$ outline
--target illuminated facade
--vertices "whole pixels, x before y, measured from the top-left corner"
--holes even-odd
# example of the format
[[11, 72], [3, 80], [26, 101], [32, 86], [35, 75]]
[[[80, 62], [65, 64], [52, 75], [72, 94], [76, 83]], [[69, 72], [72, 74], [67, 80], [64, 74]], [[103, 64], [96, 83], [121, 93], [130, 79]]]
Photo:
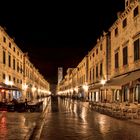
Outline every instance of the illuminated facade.
[[78, 86], [77, 84], [78, 88], [78, 97], [83, 98], [87, 98], [88, 90], [88, 62], [87, 64], [88, 60], [88, 56], [85, 56], [82, 61], [78, 64], [77, 69], [78, 69], [77, 74], [77, 78]]
[[100, 39], [97, 39], [97, 43], [93, 48], [88, 54], [88, 80], [89, 90], [89, 94], [88, 96], [90, 101], [94, 101], [99, 102], [97, 101], [102, 101], [107, 98], [106, 97], [104, 93], [103, 95], [103, 91], [100, 90], [100, 87], [104, 85], [101, 84], [101, 80], [105, 80], [107, 81], [110, 77], [110, 48], [110, 40], [109, 35], [107, 35], [104, 31], [103, 36], [100, 37]]
[[2, 27], [0, 27], [0, 71], [0, 101], [7, 99], [9, 101], [13, 99], [11, 98], [22, 99], [28, 98], [29, 100], [37, 98], [36, 97], [37, 93], [33, 94], [29, 97], [27, 92], [26, 91], [27, 88], [32, 87], [32, 92], [36, 88], [32, 86], [38, 85], [38, 83], [35, 84], [36, 79], [39, 79], [40, 87], [43, 90], [41, 91], [49, 92], [49, 83], [46, 81], [44, 79], [35, 68], [31, 62], [30, 63], [29, 59], [26, 54], [24, 54], [20, 48], [16, 45], [13, 39], [8, 36], [8, 35]]
[[113, 103], [114, 101], [127, 102], [125, 101], [133, 102], [135, 101], [140, 102], [140, 85], [139, 87], [140, 81], [139, 83], [140, 75], [140, 9], [140, 5], [139, 1], [135, 0], [126, 0], [125, 3], [125, 8], [124, 12], [123, 12], [118, 15], [118, 19], [116, 21], [109, 30], [110, 31], [111, 45], [111, 80], [109, 85], [108, 83], [107, 89], [111, 89], [112, 91], [112, 99]]
[[[107, 33], [103, 33], [103, 35], [98, 39], [96, 44], [93, 48], [88, 54], [77, 66], [72, 73], [72, 81], [73, 89], [76, 89], [79, 95], [84, 92], [80, 89], [82, 89], [82, 85], [86, 84], [88, 87], [88, 95], [86, 93], [86, 97], [88, 96], [88, 100], [92, 101], [101, 102], [117, 102], [115, 101], [124, 102], [128, 101], [131, 102], [136, 102], [140, 103], [140, 0], [125, 0], [125, 8], [124, 12], [120, 12], [116, 15], [118, 15], [118, 19], [114, 23], [109, 29]], [[63, 82], [58, 86], [63, 87], [67, 83], [63, 80]], [[60, 90], [61, 92], [61, 87]]]

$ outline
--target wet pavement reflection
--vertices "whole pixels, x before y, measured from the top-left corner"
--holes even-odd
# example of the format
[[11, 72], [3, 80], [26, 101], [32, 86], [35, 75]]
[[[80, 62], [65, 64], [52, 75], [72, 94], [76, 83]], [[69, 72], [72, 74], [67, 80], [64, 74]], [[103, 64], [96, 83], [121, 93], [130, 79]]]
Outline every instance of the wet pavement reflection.
[[2, 113], [1, 111], [0, 120], [0, 140], [25, 140], [28, 134], [29, 132], [30, 134], [31, 128], [33, 128], [35, 124], [35, 121], [36, 123], [38, 116], [39, 118], [40, 113], [25, 113], [9, 112], [3, 111]]
[[51, 98], [51, 103], [49, 107], [49, 111], [45, 119], [45, 123], [42, 132], [40, 140], [70, 140], [140, 140], [140, 125], [137, 125], [124, 120], [120, 120], [89, 110], [86, 102], [74, 101], [69, 99]]
[[[41, 111], [37, 112], [14, 112], [0, 111], [0, 140], [28, 140], [33, 129], [36, 123], [36, 121], [37, 123], [42, 112]], [[41, 110], [44, 110], [47, 105], [49, 101], [49, 98], [44, 98], [39, 100], [44, 102], [43, 103]]]

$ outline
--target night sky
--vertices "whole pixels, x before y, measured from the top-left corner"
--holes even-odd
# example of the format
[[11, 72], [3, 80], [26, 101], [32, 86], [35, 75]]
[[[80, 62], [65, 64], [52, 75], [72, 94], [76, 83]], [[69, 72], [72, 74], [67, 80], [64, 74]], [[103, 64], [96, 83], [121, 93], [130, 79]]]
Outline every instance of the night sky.
[[76, 67], [82, 59], [93, 47], [96, 43], [97, 38], [102, 34], [103, 30], [107, 31], [117, 18], [117, 12], [124, 10], [124, 0], [98, 0], [94, 0], [91, 2], [85, 1], [81, 1], [77, 2], [69, 0], [61, 1], [40, 1], [33, 1], [27, 0], [11, 1], [6, 0], [1, 4], [0, 13], [0, 25], [6, 28], [6, 32], [11, 36], [9, 37], [15, 38], [15, 42], [23, 52], [28, 52], [30, 60], [34, 65], [40, 72], [49, 82], [53, 83], [57, 82], [57, 67], [64, 67], [64, 75], [67, 68], [72, 67]]

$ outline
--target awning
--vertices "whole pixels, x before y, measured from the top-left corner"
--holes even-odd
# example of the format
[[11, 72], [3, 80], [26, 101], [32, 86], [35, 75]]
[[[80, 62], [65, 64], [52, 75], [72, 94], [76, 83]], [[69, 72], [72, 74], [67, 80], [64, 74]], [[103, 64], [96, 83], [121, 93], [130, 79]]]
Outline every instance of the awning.
[[9, 90], [15, 90], [20, 91], [20, 89], [15, 86], [11, 85], [13, 86], [8, 86], [9, 88]]
[[20, 89], [13, 85], [12, 86], [8, 85], [4, 84], [6, 83], [0, 82], [0, 89], [13, 90], [18, 90], [19, 92]]
[[4, 84], [6, 83], [0, 82], [0, 89], [8, 89], [8, 85]]
[[125, 75], [114, 78], [108, 81], [101, 89], [121, 89], [123, 85], [129, 84], [129, 83], [134, 81], [140, 78], [140, 70], [136, 71], [126, 74]]
[[92, 92], [96, 91], [94, 92], [98, 91], [99, 91], [99, 90], [103, 85], [100, 83], [96, 83], [98, 84], [95, 84], [89, 87], [89, 91], [94, 91]]

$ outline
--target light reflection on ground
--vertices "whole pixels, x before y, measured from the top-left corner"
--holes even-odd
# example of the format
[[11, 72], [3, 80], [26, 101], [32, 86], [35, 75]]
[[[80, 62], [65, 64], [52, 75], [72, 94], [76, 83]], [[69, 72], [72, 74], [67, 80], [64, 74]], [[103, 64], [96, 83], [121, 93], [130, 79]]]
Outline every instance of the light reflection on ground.
[[[121, 120], [118, 120], [114, 118], [92, 111], [85, 107], [83, 107], [83, 102], [76, 101], [72, 101], [68, 99], [58, 99], [58, 104], [53, 101], [52, 100], [53, 104], [52, 103], [50, 107], [51, 109], [46, 118], [45, 124], [42, 132], [40, 140], [46, 140], [44, 139], [53, 140], [59, 139], [62, 140], [140, 140], [140, 126], [138, 125], [132, 124], [129, 122]], [[57, 112], [56, 110], [57, 107]]]

